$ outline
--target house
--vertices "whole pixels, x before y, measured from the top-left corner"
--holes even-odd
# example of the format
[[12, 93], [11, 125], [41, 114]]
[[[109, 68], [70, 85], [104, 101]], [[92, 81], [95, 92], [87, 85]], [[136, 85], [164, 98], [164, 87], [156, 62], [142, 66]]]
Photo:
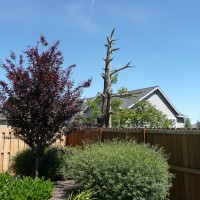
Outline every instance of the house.
[[[122, 108], [128, 108], [133, 109], [135, 104], [140, 101], [145, 100], [147, 101], [156, 107], [156, 109], [157, 109], [166, 115], [168, 119], [172, 120], [174, 124], [174, 128], [184, 128], [185, 126], [184, 124], [185, 116], [178, 111], [166, 96], [160, 88], [159, 86], [153, 86], [155, 87], [151, 87], [140, 89], [129, 91], [134, 94], [137, 94], [129, 98], [121, 98], [122, 102], [123, 103], [119, 106]], [[91, 111], [88, 109], [87, 104], [86, 102], [94, 100], [98, 95], [96, 95], [96, 97], [85, 99], [85, 102], [83, 105], [83, 111], [87, 114], [85, 115], [90, 115]]]

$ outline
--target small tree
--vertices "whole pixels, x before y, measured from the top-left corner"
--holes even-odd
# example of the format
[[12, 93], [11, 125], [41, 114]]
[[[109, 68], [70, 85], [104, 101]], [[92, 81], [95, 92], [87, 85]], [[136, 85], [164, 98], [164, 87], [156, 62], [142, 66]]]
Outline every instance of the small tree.
[[189, 117], [188, 116], [185, 120], [185, 128], [191, 128], [192, 124], [191, 126], [191, 121]]
[[91, 78], [75, 87], [74, 84], [74, 80], [71, 80], [72, 69], [76, 66], [74, 65], [69, 66], [66, 70], [62, 70], [61, 67], [63, 63], [63, 57], [61, 52], [57, 50], [59, 43], [59, 41], [52, 45], [45, 51], [39, 52], [39, 45], [46, 50], [48, 44], [43, 35], [41, 36], [40, 41], [37, 42], [36, 46], [30, 47], [22, 53], [27, 57], [27, 62], [25, 62], [23, 55], [20, 55], [18, 65], [17, 62], [16, 56], [12, 51], [10, 55], [10, 59], [6, 59], [6, 63], [1, 63], [1, 67], [6, 71], [7, 82], [0, 80], [0, 107], [6, 115], [8, 123], [13, 129], [14, 135], [23, 140], [27, 144], [29, 145], [33, 152], [36, 159], [35, 170], [35, 176], [38, 176], [39, 157], [43, 154], [45, 148], [54, 143], [60, 136], [61, 127], [70, 123], [75, 115], [80, 111], [80, 104], [79, 99], [83, 89], [89, 87], [91, 82]]
[[173, 122], [167, 118], [165, 114], [155, 108], [155, 106], [154, 106], [147, 101], [140, 101], [136, 103], [133, 108], [134, 110], [134, 114], [132, 115], [131, 122], [132, 127], [139, 128], [143, 127], [154, 128], [167, 128], [173, 125]]

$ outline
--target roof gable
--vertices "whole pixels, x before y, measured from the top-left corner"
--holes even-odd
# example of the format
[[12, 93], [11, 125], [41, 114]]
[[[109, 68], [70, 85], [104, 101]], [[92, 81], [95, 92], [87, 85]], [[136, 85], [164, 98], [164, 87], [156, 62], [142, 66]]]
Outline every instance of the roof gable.
[[[154, 87], [141, 89], [141, 95], [137, 97], [139, 98], [133, 100], [136, 100], [134, 101], [133, 102], [129, 107], [128, 105], [128, 108], [132, 108], [136, 102], [137, 103], [139, 101], [141, 101], [145, 99], [148, 100], [148, 97], [154, 93], [154, 92], [158, 91], [163, 97], [168, 104], [171, 108], [177, 115], [177, 116], [182, 117], [184, 117], [184, 115], [183, 115], [179, 112], [178, 111], [171, 102], [166, 96], [163, 92], [159, 87], [160, 86], [156, 86]], [[125, 101], [127, 100], [125, 99], [124, 99]]]

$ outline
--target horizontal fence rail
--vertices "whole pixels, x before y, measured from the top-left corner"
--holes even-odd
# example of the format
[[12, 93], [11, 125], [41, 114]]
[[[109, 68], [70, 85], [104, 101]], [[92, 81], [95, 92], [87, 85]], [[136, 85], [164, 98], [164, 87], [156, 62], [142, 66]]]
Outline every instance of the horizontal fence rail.
[[81, 145], [88, 140], [95, 142], [102, 142], [106, 140], [114, 140], [112, 139], [125, 140], [133, 139], [140, 143], [148, 143], [151, 145], [156, 145], [163, 148], [169, 156], [169, 165], [170, 163], [172, 173], [175, 174], [175, 178], [173, 180], [173, 186], [170, 192], [170, 200], [196, 200], [200, 199], [200, 159], [199, 155], [200, 151], [200, 130], [196, 129], [190, 130], [180, 129], [182, 130], [172, 129], [151, 129], [153, 130], [145, 129], [99, 129], [93, 129], [89, 131], [85, 132], [71, 133], [66, 136], [66, 145], [76, 146], [77, 145]]

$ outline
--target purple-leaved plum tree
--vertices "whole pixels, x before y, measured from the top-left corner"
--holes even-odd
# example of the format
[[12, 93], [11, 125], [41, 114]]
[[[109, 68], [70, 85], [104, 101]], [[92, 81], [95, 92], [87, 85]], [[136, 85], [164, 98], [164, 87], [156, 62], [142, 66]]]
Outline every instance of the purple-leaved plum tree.
[[44, 36], [41, 36], [40, 39], [35, 46], [31, 47], [29, 46], [17, 60], [15, 53], [11, 52], [10, 57], [5, 59], [5, 62], [1, 62], [1, 67], [6, 71], [6, 81], [0, 80], [0, 108], [6, 116], [8, 124], [13, 128], [14, 134], [17, 137], [23, 140], [32, 150], [36, 160], [35, 169], [35, 177], [38, 177], [39, 158], [42, 156], [44, 149], [54, 143], [60, 136], [61, 132], [60, 133], [61, 128], [71, 122], [74, 117], [80, 110], [80, 97], [83, 91], [83, 89], [89, 87], [91, 83], [91, 78], [75, 86], [75, 82], [71, 77], [72, 71], [75, 65], [71, 65], [66, 69], [62, 71], [63, 57], [61, 51], [58, 50], [59, 42], [58, 41], [50, 47]]

